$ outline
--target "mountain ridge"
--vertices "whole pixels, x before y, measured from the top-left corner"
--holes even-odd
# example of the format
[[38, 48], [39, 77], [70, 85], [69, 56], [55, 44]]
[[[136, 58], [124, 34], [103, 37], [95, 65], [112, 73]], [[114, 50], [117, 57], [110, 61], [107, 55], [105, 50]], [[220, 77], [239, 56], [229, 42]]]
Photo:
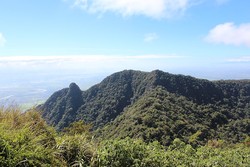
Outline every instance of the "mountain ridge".
[[[188, 137], [200, 130], [201, 142], [213, 137], [224, 138], [223, 136], [216, 135], [216, 130], [221, 130], [232, 121], [241, 120], [249, 121], [250, 84], [250, 80], [220, 81], [211, 81], [203, 79], [198, 79], [190, 76], [180, 75], [176, 75], [157, 70], [150, 72], [146, 72], [130, 70], [125, 70], [113, 74], [107, 77], [101, 82], [82, 92], [75, 83], [71, 83], [69, 87], [56, 92], [42, 105], [38, 107], [42, 112], [42, 115], [49, 124], [55, 126], [59, 131], [67, 126], [72, 122], [82, 120], [93, 125], [93, 130], [98, 129], [97, 134], [100, 136], [114, 134], [113, 136], [126, 137], [124, 136], [139, 137], [131, 134], [136, 132], [123, 130], [133, 125], [137, 133], [139, 133], [137, 126], [132, 123], [134, 120], [128, 118], [133, 114], [132, 109], [137, 115], [134, 117], [144, 117], [142, 113], [138, 111], [140, 108], [145, 110], [144, 116], [147, 112], [149, 119], [152, 114], [150, 110], [154, 110], [160, 113], [159, 117], [165, 118], [151, 131], [159, 130], [160, 126], [172, 126], [166, 120], [176, 118], [172, 123], [174, 127], [166, 134], [166, 130], [170, 128], [161, 129], [161, 132], [155, 134], [158, 141], [167, 140], [162, 144], [169, 144], [173, 137], [181, 137], [182, 134], [184, 140], [189, 141]], [[154, 102], [144, 109], [143, 102], [148, 103], [149, 94], [153, 94], [152, 98], [156, 101], [160, 101], [155, 109]], [[121, 117], [130, 121], [122, 128], [118, 121]], [[148, 142], [154, 137], [147, 134], [139, 136]], [[244, 132], [240, 133], [242, 139], [244, 135], [249, 135], [250, 128], [247, 126]], [[187, 129], [177, 133], [176, 126], [183, 126]], [[184, 101], [173, 100], [173, 104], [165, 100], [169, 98], [177, 99], [181, 99]], [[207, 133], [201, 129], [212, 129], [212, 132]], [[182, 123], [182, 116], [185, 121], [191, 122], [188, 124]], [[188, 115], [193, 115], [192, 119], [187, 118]], [[151, 118], [151, 123], [158, 119]], [[143, 124], [145, 128], [149, 125]], [[180, 136], [175, 134], [180, 132]], [[164, 95], [160, 94], [161, 90]], [[118, 133], [123, 131], [124, 134]], [[169, 103], [167, 107], [165, 103]], [[197, 127], [193, 125], [197, 123]], [[149, 130], [144, 128], [144, 131]], [[207, 120], [206, 124], [203, 123]]]

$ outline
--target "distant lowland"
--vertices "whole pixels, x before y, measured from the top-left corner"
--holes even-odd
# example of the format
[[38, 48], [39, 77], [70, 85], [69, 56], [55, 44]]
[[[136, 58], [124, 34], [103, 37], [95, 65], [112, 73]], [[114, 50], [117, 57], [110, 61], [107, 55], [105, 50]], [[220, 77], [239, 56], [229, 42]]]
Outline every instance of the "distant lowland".
[[170, 145], [174, 139], [178, 138], [185, 142], [194, 145], [203, 145], [208, 141], [213, 139], [226, 140], [235, 143], [243, 141], [248, 136], [250, 136], [250, 80], [225, 80], [211, 81], [184, 75], [176, 75], [158, 70], [148, 72], [129, 70], [125, 70], [113, 74], [107, 77], [102, 81], [86, 90], [82, 91], [76, 83], [71, 83], [68, 88], [64, 88], [55, 92], [43, 103], [37, 107], [48, 124], [53, 126], [59, 131], [76, 121], [83, 121], [92, 126], [91, 130], [97, 138], [108, 139], [116, 138], [123, 139], [127, 137], [141, 139], [146, 142], [158, 141], [163, 145]]
[[94, 74], [90, 76], [78, 74], [74, 74], [73, 72], [65, 74], [64, 75], [60, 74], [56, 75], [53, 71], [50, 75], [49, 73], [43, 74], [39, 73], [35, 74], [26, 74], [22, 77], [23, 74], [18, 73], [14, 75], [14, 74], [9, 75], [7, 74], [3, 74], [3, 77], [7, 79], [1, 80], [0, 85], [0, 106], [20, 106], [24, 110], [36, 105], [43, 103], [49, 98], [49, 96], [59, 89], [60, 89], [68, 85], [73, 80], [79, 84], [82, 89], [86, 89], [90, 87], [94, 83], [99, 82], [103, 76], [103, 74]]
[[24, 87], [24, 90], [22, 87], [18, 88], [17, 87], [13, 88], [11, 87], [7, 87], [5, 88], [0, 88], [0, 95], [1, 93], [0, 101], [0, 105], [3, 106], [13, 106], [17, 105], [24, 109], [27, 109], [32, 106], [37, 105], [44, 102], [49, 97], [51, 93], [53, 93], [52, 91], [40, 88], [30, 88]]

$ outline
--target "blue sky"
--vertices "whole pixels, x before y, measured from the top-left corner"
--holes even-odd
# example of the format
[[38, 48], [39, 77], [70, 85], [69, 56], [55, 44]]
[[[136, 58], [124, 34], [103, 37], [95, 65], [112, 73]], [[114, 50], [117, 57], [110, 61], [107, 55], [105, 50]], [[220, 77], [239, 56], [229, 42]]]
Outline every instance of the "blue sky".
[[1, 0], [0, 5], [0, 70], [27, 71], [32, 66], [32, 70], [45, 71], [49, 69], [57, 70], [79, 70], [111, 73], [123, 69], [132, 69], [150, 71], [154, 69], [161, 69], [168, 72], [185, 74], [208, 79], [233, 79], [250, 78], [250, 1], [246, 0], [43, 0], [39, 1], [25, 0]]

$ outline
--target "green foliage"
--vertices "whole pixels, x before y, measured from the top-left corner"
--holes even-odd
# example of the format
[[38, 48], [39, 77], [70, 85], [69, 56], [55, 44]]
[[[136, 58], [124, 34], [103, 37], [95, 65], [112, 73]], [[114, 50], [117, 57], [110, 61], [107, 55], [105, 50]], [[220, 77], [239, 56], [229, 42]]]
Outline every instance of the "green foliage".
[[95, 149], [94, 144], [90, 139], [89, 141], [89, 137], [84, 134], [76, 134], [74, 135], [64, 135], [56, 138], [57, 145], [56, 148], [57, 154], [64, 163], [70, 166], [79, 166], [86, 167], [90, 165], [92, 160], [95, 155]]
[[23, 113], [19, 110], [10, 108], [5, 111], [1, 108], [0, 113], [0, 166], [60, 166], [59, 162], [54, 153], [53, 147], [54, 147], [56, 143], [54, 139], [55, 131], [46, 125], [45, 121], [41, 118], [40, 114], [34, 111], [31, 111]]
[[175, 139], [169, 147], [165, 148], [157, 142], [149, 143], [147, 144], [141, 140], [133, 140], [128, 138], [121, 140], [110, 140], [102, 142], [98, 150], [98, 155], [95, 161], [95, 166], [130, 167], [166, 167], [187, 166], [194, 167], [201, 166], [205, 167], [218, 166], [232, 166], [247, 167], [250, 163], [250, 149], [242, 145], [233, 145], [230, 147], [217, 148], [206, 146], [199, 147], [195, 149], [190, 145], [183, 142], [179, 139]]
[[78, 121], [72, 123], [67, 127], [63, 129], [63, 131], [62, 135], [57, 137], [56, 139], [58, 154], [63, 161], [67, 164], [71, 166], [82, 166], [82, 167], [90, 165], [93, 158], [94, 158], [95, 152], [94, 142], [91, 140], [90, 131], [91, 125], [87, 124], [86, 124], [82, 121]]
[[196, 161], [197, 166], [213, 166], [217, 167], [224, 166], [234, 166], [245, 167], [249, 166], [250, 162], [250, 149], [242, 145], [238, 145], [240, 146], [235, 146], [220, 148], [215, 148], [207, 146], [198, 148], [196, 153], [201, 160], [202, 158], [202, 161]]
[[6, 110], [1, 109], [0, 112], [0, 166], [12, 167], [13, 166], [74, 166], [89, 166], [94, 155], [95, 151], [94, 143], [90, 140], [89, 131], [90, 126], [85, 124], [81, 121], [71, 124], [63, 135], [58, 135], [52, 127], [49, 127], [41, 117], [39, 113], [33, 110], [23, 113], [18, 109], [10, 108]]
[[[162, 145], [157, 141], [147, 142], [147, 143], [140, 139], [124, 138], [126, 139], [114, 139], [104, 140], [100, 142], [94, 141], [89, 135], [87, 125], [81, 121], [71, 124], [67, 129], [66, 133], [57, 133], [52, 128], [48, 126], [40, 116], [38, 112], [32, 110], [24, 113], [17, 109], [9, 109], [5, 112], [1, 108], [0, 113], [0, 166], [12, 167], [16, 166], [21, 167], [39, 166], [43, 167], [48, 166], [60, 166], [64, 167], [68, 166], [97, 167], [105, 167], [109, 166], [116, 167], [165, 167], [188, 166], [192, 167], [201, 166], [205, 167], [218, 166], [231, 166], [248, 167], [250, 163], [249, 137], [245, 135], [245, 141], [241, 144], [237, 144], [225, 145], [226, 141], [214, 140], [209, 140], [206, 146], [201, 146], [193, 147], [177, 138], [173, 140], [171, 144], [167, 147]], [[202, 135], [201, 131], [197, 131], [193, 135], [189, 137], [190, 141], [194, 141]]]
[[198, 131], [189, 137], [188, 143], [189, 143], [193, 145], [197, 146], [199, 138], [202, 134], [201, 130], [198, 130]]
[[120, 166], [127, 167], [145, 167], [164, 166], [164, 151], [162, 146], [157, 142], [152, 143], [148, 144], [145, 143], [141, 140], [135, 140], [128, 138], [127, 138], [123, 140], [108, 140], [101, 143], [98, 150], [98, 154], [95, 165], [98, 166], [103, 166], [122, 167]]
[[191, 144], [192, 146], [205, 145], [208, 140], [216, 139], [226, 140], [230, 138], [230, 143], [234, 143], [245, 140], [245, 136], [249, 135], [250, 129], [250, 123], [248, 118], [243, 118], [236, 116], [236, 119], [228, 119], [227, 113], [223, 105], [219, 106], [215, 105], [198, 105], [195, 103], [182, 96], [178, 96], [175, 94], [169, 93], [164, 87], [157, 87], [146, 92], [145, 94], [132, 105], [125, 109], [124, 113], [116, 118], [116, 119], [102, 129], [98, 130], [96, 134], [100, 136], [100, 138], [124, 138], [128, 136], [134, 138], [138, 138], [142, 139], [146, 142], [158, 141], [163, 145], [169, 145], [175, 138], [179, 138], [185, 142]]
[[91, 134], [89, 133], [91, 128], [91, 125], [89, 124], [83, 123], [85, 122], [81, 120], [81, 121], [74, 122], [72, 123], [67, 127], [63, 129], [63, 132], [69, 135], [84, 134], [88, 136]]

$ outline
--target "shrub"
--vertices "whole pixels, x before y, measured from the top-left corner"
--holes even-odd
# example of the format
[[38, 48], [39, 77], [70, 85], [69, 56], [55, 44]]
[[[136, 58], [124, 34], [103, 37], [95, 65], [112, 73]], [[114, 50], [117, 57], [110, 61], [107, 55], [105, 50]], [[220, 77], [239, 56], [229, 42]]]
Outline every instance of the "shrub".
[[69, 165], [67, 166], [80, 166], [85, 167], [90, 166], [93, 159], [95, 155], [95, 148], [93, 142], [89, 140], [87, 136], [83, 134], [81, 135], [77, 134], [75, 135], [66, 135], [59, 137], [57, 137], [57, 151], [58, 155], [64, 162], [65, 163]]
[[53, 146], [55, 146], [55, 141], [54, 137], [55, 135], [55, 131], [46, 125], [45, 121], [41, 117], [39, 113], [33, 110], [23, 113], [19, 109], [13, 108], [9, 108], [5, 110], [0, 108], [0, 162], [0, 166], [60, 166], [59, 161], [54, 154]]

